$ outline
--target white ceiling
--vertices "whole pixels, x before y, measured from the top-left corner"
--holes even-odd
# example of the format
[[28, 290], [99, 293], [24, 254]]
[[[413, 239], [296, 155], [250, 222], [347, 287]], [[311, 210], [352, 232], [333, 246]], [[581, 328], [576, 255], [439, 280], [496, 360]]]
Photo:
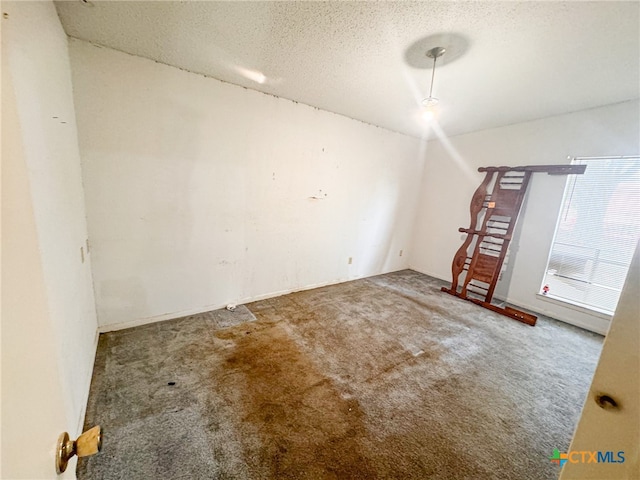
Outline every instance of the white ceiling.
[[[448, 136], [638, 98], [640, 87], [640, 2], [552, 2], [429, 1], [419, 2], [262, 2], [93, 1], [90, 7], [79, 0], [55, 3], [65, 31], [71, 36], [306, 104], [420, 138], [427, 129], [417, 116], [420, 100], [427, 95], [431, 70], [412, 67], [405, 54], [411, 45], [425, 37], [444, 34], [444, 42], [461, 56], [436, 68], [434, 95], [441, 99], [438, 122]], [[448, 37], [450, 33], [467, 40], [466, 52]]]

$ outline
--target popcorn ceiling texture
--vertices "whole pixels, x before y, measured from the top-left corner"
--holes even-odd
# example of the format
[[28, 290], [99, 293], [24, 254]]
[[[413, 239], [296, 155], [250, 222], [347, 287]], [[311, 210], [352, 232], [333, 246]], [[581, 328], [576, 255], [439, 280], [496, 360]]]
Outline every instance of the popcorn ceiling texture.
[[100, 424], [105, 431], [102, 453], [79, 461], [78, 479], [428, 479], [556, 479], [559, 469], [548, 460], [555, 448], [566, 452], [601, 350], [602, 337], [541, 316], [536, 327], [530, 327], [440, 292], [442, 281], [408, 270], [241, 305], [233, 312], [222, 310], [101, 335], [85, 426]]
[[432, 35], [454, 33], [465, 37], [470, 44], [466, 54], [448, 66], [446, 53], [436, 73], [434, 95], [441, 99], [439, 120], [446, 135], [455, 135], [638, 98], [640, 81], [639, 2], [214, 2], [106, 2], [95, 0], [92, 8], [78, 1], [56, 1], [57, 12], [68, 35], [319, 108], [413, 136], [425, 136], [425, 127], [417, 121], [419, 103], [429, 90], [430, 70], [412, 68], [405, 63], [405, 51], [417, 40]]

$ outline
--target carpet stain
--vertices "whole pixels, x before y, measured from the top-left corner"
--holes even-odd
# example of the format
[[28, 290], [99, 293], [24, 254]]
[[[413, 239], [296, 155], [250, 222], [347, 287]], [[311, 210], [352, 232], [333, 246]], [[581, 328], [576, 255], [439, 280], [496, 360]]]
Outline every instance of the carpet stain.
[[357, 401], [352, 398], [343, 398], [330, 380], [322, 375], [280, 324], [258, 324], [243, 326], [216, 333], [221, 338], [233, 341], [233, 346], [223, 363], [222, 374], [216, 383], [222, 396], [232, 388], [241, 400], [242, 420], [253, 425], [260, 436], [261, 444], [257, 456], [247, 455], [256, 461], [255, 467], [270, 465], [270, 478], [373, 479], [378, 478], [362, 449], [361, 441], [367, 434], [362, 421], [363, 414]]
[[84, 428], [100, 424], [105, 432], [102, 453], [78, 460], [77, 476], [81, 480], [145, 480], [154, 478], [178, 480], [365, 479], [497, 479], [540, 480], [557, 477], [559, 469], [548, 460], [555, 448], [566, 452], [595, 368], [602, 338], [541, 316], [534, 329], [440, 292], [441, 282], [413, 271], [403, 271], [273, 298], [238, 307], [234, 312], [218, 310], [100, 336]]

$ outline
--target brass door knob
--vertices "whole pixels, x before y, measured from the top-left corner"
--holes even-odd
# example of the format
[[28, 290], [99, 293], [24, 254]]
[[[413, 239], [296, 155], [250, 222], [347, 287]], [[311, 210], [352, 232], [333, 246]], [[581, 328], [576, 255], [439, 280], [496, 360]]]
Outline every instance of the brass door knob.
[[102, 435], [100, 426], [96, 426], [81, 434], [76, 441], [71, 441], [67, 432], [62, 433], [58, 439], [56, 454], [56, 473], [61, 474], [66, 470], [68, 462], [73, 456], [84, 457], [92, 455], [100, 451], [102, 444]]

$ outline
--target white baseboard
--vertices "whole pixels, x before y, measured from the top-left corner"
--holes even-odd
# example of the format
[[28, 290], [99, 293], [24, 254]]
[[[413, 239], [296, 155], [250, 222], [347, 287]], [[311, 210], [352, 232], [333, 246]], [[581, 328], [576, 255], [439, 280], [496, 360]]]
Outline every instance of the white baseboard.
[[[542, 315], [576, 326], [601, 335], [606, 335], [611, 321], [599, 313], [589, 314], [583, 311], [583, 315], [590, 315], [591, 318], [584, 320], [576, 319], [555, 310], [551, 311], [539, 306], [533, 306], [521, 301], [507, 298], [506, 302], [510, 304], [533, 312]], [[425, 271], [420, 270], [413, 267], [408, 267], [411, 269], [440, 280], [450, 283], [451, 279], [442, 279], [439, 275]], [[496, 300], [505, 301], [505, 300], [495, 297]]]
[[529, 305], [524, 302], [516, 301], [512, 299], [507, 299], [507, 303], [552, 318], [584, 329], [604, 336], [607, 334], [610, 324], [610, 320], [605, 319], [600, 316], [593, 315], [591, 318], [584, 320], [577, 319], [563, 314], [556, 311], [551, 312], [540, 308]]
[[148, 317], [129, 320], [124, 322], [102, 325], [100, 325], [98, 329], [99, 333], [104, 333], [126, 329], [154, 323], [202, 313], [226, 307], [226, 305], [221, 305], [213, 304], [193, 309], [169, 313]]
[[[102, 325], [98, 327], [98, 333], [104, 333], [131, 328], [148, 324], [194, 315], [224, 308], [229, 304], [229, 302], [222, 304], [215, 304], [207, 305], [193, 309], [169, 313], [148, 317], [135, 319], [119, 323]], [[347, 282], [364, 278], [367, 278], [397, 271], [405, 270], [409, 267], [404, 267], [397, 270], [392, 270], [364, 276], [357, 276], [346, 279], [340, 279], [308, 285], [300, 288], [294, 288], [248, 297], [232, 302], [233, 303], [239, 305], [276, 297], [288, 294]]]

